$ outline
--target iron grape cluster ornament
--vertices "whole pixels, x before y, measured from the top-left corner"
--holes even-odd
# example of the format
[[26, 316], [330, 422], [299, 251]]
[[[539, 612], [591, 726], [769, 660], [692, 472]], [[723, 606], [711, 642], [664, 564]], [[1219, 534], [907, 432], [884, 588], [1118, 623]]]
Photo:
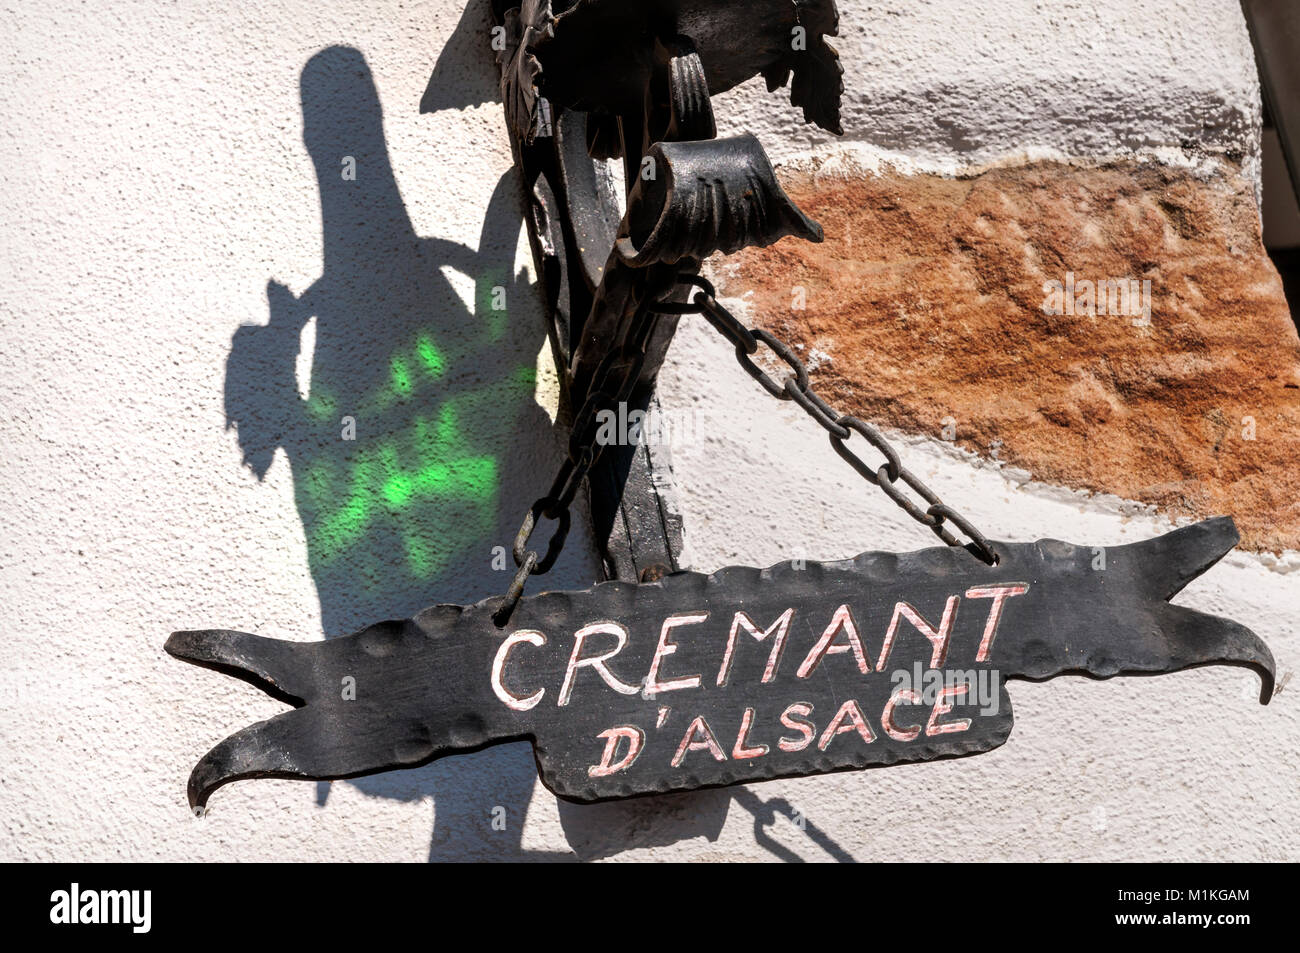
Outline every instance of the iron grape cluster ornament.
[[[762, 74], [771, 90], [791, 80], [791, 99], [807, 120], [839, 133], [840, 65], [824, 36], [837, 32], [834, 0], [523, 0], [494, 0], [496, 52], [511, 143], [525, 190], [528, 232], [547, 307], [548, 333], [572, 420], [568, 454], [549, 491], [529, 508], [513, 547], [518, 572], [506, 595], [470, 606], [440, 605], [327, 642], [287, 642], [230, 630], [177, 631], [165, 645], [172, 656], [249, 681], [295, 708], [227, 737], [199, 761], [189, 780], [189, 800], [199, 810], [220, 785], [247, 778], [343, 779], [417, 765], [502, 742], [531, 741], [543, 783], [561, 798], [584, 802], [979, 754], [1005, 743], [1013, 724], [1007, 680], [1161, 674], [1212, 663], [1250, 667], [1260, 674], [1264, 704], [1273, 694], [1274, 662], [1265, 644], [1245, 626], [1168, 602], [1238, 542], [1231, 518], [1217, 518], [1106, 551], [1049, 539], [1030, 544], [989, 541], [904, 466], [893, 446], [868, 422], [837, 412], [813, 390], [808, 370], [789, 347], [762, 328], [748, 328], [720, 304], [699, 270], [706, 257], [787, 238], [820, 242], [823, 232], [782, 192], [763, 148], [752, 135], [716, 140], [710, 95]], [[680, 564], [681, 533], [664, 452], [639, 445], [606, 447], [596, 438], [600, 415], [653, 408], [655, 378], [679, 318], [699, 314], [728, 340], [743, 368], [773, 397], [797, 403], [826, 432], [840, 457], [948, 545], [909, 553], [867, 552], [851, 560], [693, 573]], [[548, 571], [566, 541], [571, 502], [586, 484], [607, 580], [587, 590], [522, 596], [529, 577]], [[600, 164], [622, 157], [625, 173], [623, 210]], [[777, 381], [753, 358], [768, 347], [791, 372]], [[528, 546], [540, 520], [557, 523], [543, 555]], [[884, 463], [869, 467], [852, 448], [864, 442], [880, 453]]]

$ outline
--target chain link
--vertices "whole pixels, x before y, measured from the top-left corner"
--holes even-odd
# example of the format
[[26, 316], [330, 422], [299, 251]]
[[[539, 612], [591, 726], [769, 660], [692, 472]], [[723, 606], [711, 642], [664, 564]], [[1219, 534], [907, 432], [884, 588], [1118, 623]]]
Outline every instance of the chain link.
[[[613, 349], [603, 358], [593, 374], [582, 405], [573, 416], [566, 458], [546, 495], [534, 502], [527, 513], [514, 541], [512, 552], [517, 571], [494, 617], [498, 626], [505, 626], [522, 595], [529, 577], [546, 573], [552, 568], [565, 542], [570, 526], [570, 507], [582, 483], [604, 449], [596, 440], [600, 427], [601, 411], [617, 410], [618, 405], [629, 398], [639, 379], [646, 359], [646, 345], [658, 315], [664, 313], [666, 307], [656, 304], [643, 310], [619, 347]], [[557, 525], [543, 557], [528, 546], [540, 518], [557, 521]]]
[[[927, 526], [949, 546], [965, 546], [989, 565], [996, 565], [999, 557], [985, 536], [973, 524], [941, 499], [926, 484], [904, 467], [897, 452], [876, 428], [855, 416], [840, 414], [812, 389], [807, 367], [790, 346], [762, 328], [747, 328], [717, 300], [715, 289], [708, 280], [697, 275], [681, 275], [680, 281], [697, 289], [689, 306], [673, 303], [662, 306], [663, 313], [682, 314], [699, 313], [735, 347], [737, 359], [745, 371], [776, 399], [792, 401], [829, 434], [833, 448], [860, 476], [875, 485], [917, 522]], [[780, 384], [752, 359], [762, 343], [790, 368], [791, 373]], [[848, 446], [853, 433], [861, 437], [884, 457], [884, 462], [874, 469]], [[965, 545], [947, 529], [950, 524], [971, 541]], [[924, 507], [908, 496], [905, 486], [924, 502]]]

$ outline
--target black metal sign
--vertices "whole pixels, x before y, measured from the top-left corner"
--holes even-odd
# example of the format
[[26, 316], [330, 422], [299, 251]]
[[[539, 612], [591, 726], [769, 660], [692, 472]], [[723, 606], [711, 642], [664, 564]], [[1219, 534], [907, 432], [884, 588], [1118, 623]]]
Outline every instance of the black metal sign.
[[1240, 664], [1259, 672], [1265, 704], [1273, 694], [1274, 662], [1265, 644], [1243, 625], [1167, 602], [1238, 541], [1232, 520], [1219, 517], [1147, 541], [1103, 550], [1046, 539], [1030, 544], [992, 543], [998, 564], [989, 566], [960, 547], [940, 547], [907, 554], [872, 552], [841, 562], [727, 568], [711, 575], [683, 571], [644, 585], [613, 580], [579, 592], [547, 592], [520, 601], [507, 628], [493, 624], [499, 598], [468, 607], [445, 605], [327, 642], [293, 643], [225, 630], [177, 632], [165, 646], [171, 655], [246, 679], [297, 708], [228, 737], [200, 760], [189, 781], [190, 802], [200, 808], [218, 786], [244, 778], [336, 779], [419, 765], [444, 756], [521, 738], [533, 742], [542, 781], [559, 797], [582, 802], [976, 754], [1003, 745], [1013, 726], [1006, 680], [1081, 674], [1097, 677], [1164, 673], [1205, 664]]

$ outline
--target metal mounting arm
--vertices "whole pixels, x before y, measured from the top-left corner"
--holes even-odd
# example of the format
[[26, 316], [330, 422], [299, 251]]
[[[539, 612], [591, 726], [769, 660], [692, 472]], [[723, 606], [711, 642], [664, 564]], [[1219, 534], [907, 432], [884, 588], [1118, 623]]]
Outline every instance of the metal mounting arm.
[[[645, 346], [637, 380], [625, 399], [628, 414], [655, 410], [654, 384], [676, 327], [677, 317], [646, 311], [654, 302], [685, 300], [679, 275], [696, 273], [707, 254], [770, 243], [787, 234], [820, 241], [820, 230], [782, 194], [760, 144], [752, 136], [718, 143], [710, 97], [762, 73], [772, 90], [793, 78], [791, 98], [809, 120], [838, 133], [843, 70], [823, 35], [836, 33], [838, 17], [833, 0], [755, 0], [711, 3], [661, 0], [494, 0], [493, 15], [506, 40], [498, 55], [508, 127], [525, 188], [531, 248], [546, 295], [550, 339], [569, 407], [577, 409], [587, 399], [596, 367], [636, 331]], [[609, 578], [648, 579], [680, 567], [681, 525], [666, 448], [635, 444], [607, 447], [589, 473], [593, 524]], [[623, 159], [623, 201], [606, 160]]]

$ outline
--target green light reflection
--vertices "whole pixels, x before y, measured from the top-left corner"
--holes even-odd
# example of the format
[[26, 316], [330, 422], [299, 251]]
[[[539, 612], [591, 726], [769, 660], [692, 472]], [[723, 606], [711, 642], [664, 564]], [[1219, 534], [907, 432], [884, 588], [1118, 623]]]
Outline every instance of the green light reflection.
[[[443, 379], [457, 360], [472, 356], [439, 349], [432, 333], [426, 331], [389, 360], [390, 378], [372, 392], [355, 413], [328, 394], [313, 394], [307, 403], [308, 414], [330, 446], [338, 437], [339, 413], [356, 416], [358, 436], [341, 457], [318, 455], [308, 465], [300, 485], [303, 507], [311, 516], [308, 544], [313, 562], [325, 569], [370, 534], [385, 534], [400, 542], [408, 570], [417, 578], [433, 578], [464, 550], [483, 546], [495, 532], [501, 477], [499, 459], [484, 447], [483, 421], [500, 422], [503, 409], [513, 411], [531, 402], [536, 380], [535, 368], [522, 364], [497, 380], [448, 396], [431, 386]], [[405, 417], [405, 426], [395, 429], [387, 411], [413, 398], [437, 410]]]

